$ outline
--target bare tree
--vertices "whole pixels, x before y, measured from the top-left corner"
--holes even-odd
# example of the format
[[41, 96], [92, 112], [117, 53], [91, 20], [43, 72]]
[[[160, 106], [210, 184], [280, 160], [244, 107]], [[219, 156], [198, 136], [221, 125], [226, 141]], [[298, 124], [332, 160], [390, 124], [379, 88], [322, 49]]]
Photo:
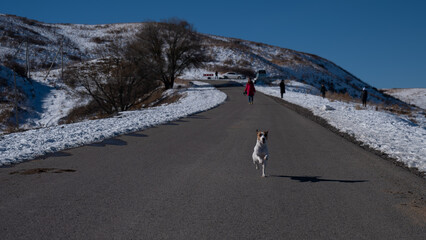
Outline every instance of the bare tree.
[[95, 62], [88, 62], [82, 67], [73, 71], [67, 71], [66, 80], [76, 86], [82, 86], [87, 94], [91, 96], [94, 100], [106, 113], [110, 114], [131, 109], [134, 106], [143, 101], [144, 95], [154, 90], [160, 84], [147, 78], [148, 74], [140, 69], [133, 62], [126, 58], [124, 51], [124, 45], [116, 41], [114, 41], [103, 49], [104, 54], [104, 58]]
[[163, 81], [165, 89], [173, 88], [175, 79], [182, 74], [185, 69], [195, 67], [199, 67], [207, 60], [201, 43], [201, 39], [191, 24], [183, 20], [173, 18], [159, 23], [155, 22], [146, 23], [138, 34], [136, 34], [135, 39], [129, 45], [127, 54], [143, 69], [149, 69], [154, 79]]

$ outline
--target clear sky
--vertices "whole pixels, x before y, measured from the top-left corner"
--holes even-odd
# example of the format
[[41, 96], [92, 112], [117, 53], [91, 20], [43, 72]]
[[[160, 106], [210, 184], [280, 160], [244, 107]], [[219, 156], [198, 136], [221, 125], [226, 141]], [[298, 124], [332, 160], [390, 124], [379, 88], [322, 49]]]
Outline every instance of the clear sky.
[[58, 0], [4, 0], [0, 5], [0, 13], [12, 14], [50, 23], [70, 23], [93, 24], [135, 22], [150, 20], [160, 21], [172, 17], [184, 19], [193, 24], [199, 32], [260, 42], [318, 55], [332, 61], [366, 82], [379, 88], [399, 88], [426, 87], [426, 0], [299, 0], [295, 1], [275, 0], [252, 1], [248, 0], [215, 0], [211, 1], [195, 0], [115, 0], [83, 0], [62, 1]]

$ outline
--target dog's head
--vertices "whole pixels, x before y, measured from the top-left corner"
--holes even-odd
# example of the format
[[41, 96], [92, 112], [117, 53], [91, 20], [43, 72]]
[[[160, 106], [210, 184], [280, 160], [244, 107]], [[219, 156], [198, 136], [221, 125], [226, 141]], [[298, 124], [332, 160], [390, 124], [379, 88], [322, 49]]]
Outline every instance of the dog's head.
[[260, 143], [265, 144], [268, 137], [268, 131], [262, 131], [256, 130], [257, 137], [257, 141], [262, 142]]

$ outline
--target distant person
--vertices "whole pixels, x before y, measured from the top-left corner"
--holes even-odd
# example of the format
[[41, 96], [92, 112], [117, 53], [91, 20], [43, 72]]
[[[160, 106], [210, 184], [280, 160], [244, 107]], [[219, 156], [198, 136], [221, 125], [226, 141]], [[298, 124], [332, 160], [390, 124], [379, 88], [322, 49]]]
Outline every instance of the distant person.
[[367, 101], [368, 93], [365, 87], [364, 87], [362, 91], [362, 96], [361, 94], [362, 102], [363, 106], [366, 107]]
[[216, 70], [215, 75], [215, 79], [218, 79], [218, 72]]
[[324, 85], [325, 84], [322, 84], [320, 90], [322, 97], [325, 98], [325, 95], [327, 90]]
[[284, 80], [281, 80], [280, 85], [281, 98], [283, 98], [283, 94], [285, 93], [285, 85]]
[[253, 104], [254, 97], [255, 91], [254, 83], [252, 81], [250, 77], [249, 77], [244, 91], [244, 95], [248, 95], [249, 104]]

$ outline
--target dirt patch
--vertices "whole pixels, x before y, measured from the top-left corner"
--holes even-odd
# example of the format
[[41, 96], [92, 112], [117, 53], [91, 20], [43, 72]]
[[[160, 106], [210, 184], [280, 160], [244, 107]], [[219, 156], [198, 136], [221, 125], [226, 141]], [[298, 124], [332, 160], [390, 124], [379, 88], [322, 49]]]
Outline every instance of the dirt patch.
[[45, 173], [57, 173], [72, 172], [76, 172], [76, 170], [70, 169], [65, 169], [47, 168], [36, 168], [34, 169], [25, 169], [17, 171], [12, 172], [9, 174], [14, 175], [14, 174], [25, 175], [29, 175]]
[[411, 191], [385, 191], [391, 194], [402, 201], [396, 207], [406, 215], [416, 224], [422, 226], [426, 226], [426, 201], [423, 195], [415, 193]]

